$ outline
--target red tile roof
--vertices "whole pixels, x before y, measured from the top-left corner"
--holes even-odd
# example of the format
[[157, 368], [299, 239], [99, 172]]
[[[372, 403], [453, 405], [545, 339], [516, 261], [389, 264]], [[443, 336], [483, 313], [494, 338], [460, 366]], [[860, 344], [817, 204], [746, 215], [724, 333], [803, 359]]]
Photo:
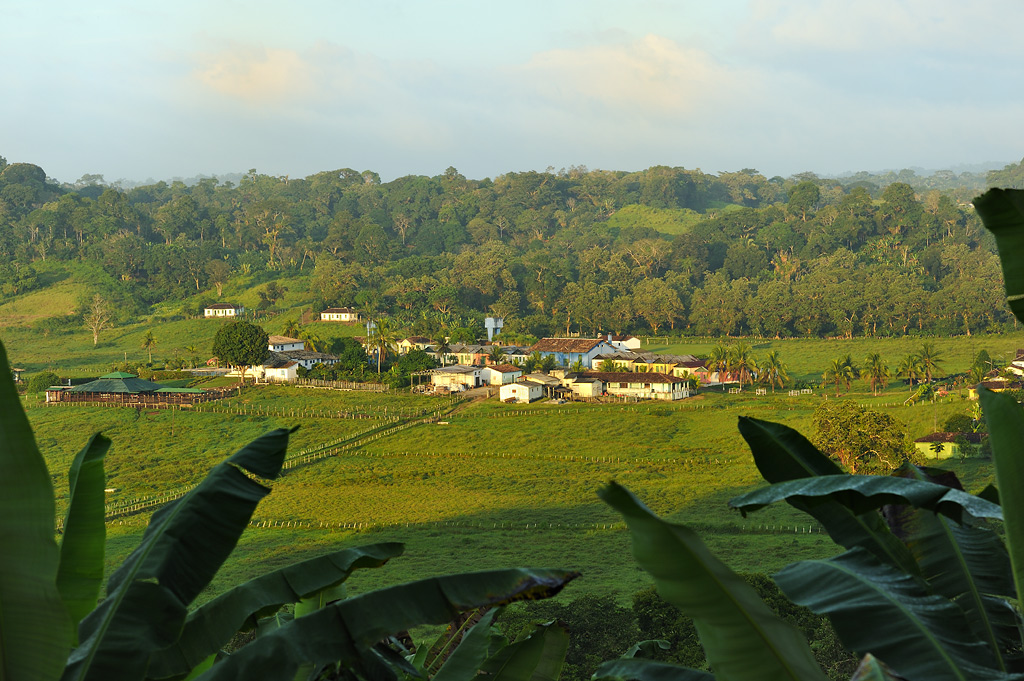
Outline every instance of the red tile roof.
[[584, 353], [588, 352], [601, 343], [606, 341], [600, 338], [594, 339], [558, 338], [543, 338], [529, 348], [530, 352]]
[[645, 383], [684, 383], [685, 379], [660, 373], [650, 372], [585, 372], [584, 375], [588, 378], [597, 378], [607, 383], [614, 382]]

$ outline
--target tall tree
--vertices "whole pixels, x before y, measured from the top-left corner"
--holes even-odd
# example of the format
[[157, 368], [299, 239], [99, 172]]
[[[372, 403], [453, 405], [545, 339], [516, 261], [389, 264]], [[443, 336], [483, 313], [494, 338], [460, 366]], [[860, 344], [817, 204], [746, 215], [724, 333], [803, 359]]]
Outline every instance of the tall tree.
[[871, 386], [872, 394], [877, 395], [877, 386], [885, 387], [892, 374], [891, 371], [879, 353], [869, 353], [865, 359], [865, 367], [863, 374], [866, 378]]
[[151, 329], [145, 335], [141, 343], [141, 348], [147, 351], [148, 353], [149, 364], [152, 365], [152, 349], [157, 345], [157, 341]]
[[212, 353], [218, 360], [238, 369], [240, 373], [240, 384], [244, 382], [244, 375], [247, 367], [263, 364], [269, 353], [269, 335], [260, 327], [245, 321], [234, 321], [220, 328], [215, 335], [212, 348]]
[[776, 384], [781, 390], [789, 379], [784, 363], [780, 359], [778, 351], [772, 350], [766, 354], [765, 358], [758, 363], [761, 382], [770, 385], [773, 393], [775, 392]]
[[897, 368], [897, 377], [907, 378], [911, 391], [913, 391], [914, 381], [919, 380], [924, 376], [924, 371], [920, 356], [915, 353], [911, 353], [902, 358]]
[[107, 302], [99, 293], [95, 294], [84, 315], [84, 321], [87, 328], [92, 332], [94, 345], [97, 345], [100, 332], [110, 327], [111, 320], [111, 316]]
[[924, 342], [919, 350], [918, 355], [922, 367], [924, 371], [927, 382], [931, 382], [934, 376], [941, 375], [941, 366], [942, 362], [941, 355], [936, 349], [933, 342]]

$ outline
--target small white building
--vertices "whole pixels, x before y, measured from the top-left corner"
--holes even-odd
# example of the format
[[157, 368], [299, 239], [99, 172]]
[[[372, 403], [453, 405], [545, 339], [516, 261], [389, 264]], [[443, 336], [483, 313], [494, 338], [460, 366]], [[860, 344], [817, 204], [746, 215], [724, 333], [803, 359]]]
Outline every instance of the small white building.
[[499, 399], [503, 402], [528, 403], [543, 397], [544, 389], [543, 385], [527, 379], [521, 379], [517, 382], [503, 385], [499, 388]]
[[295, 361], [284, 360], [271, 362], [263, 366], [263, 380], [268, 383], [273, 382], [287, 382], [289, 383], [297, 381], [297, 367], [300, 365]]
[[348, 322], [360, 321], [360, 315], [358, 311], [347, 307], [330, 307], [321, 312], [320, 317], [321, 321]]
[[640, 339], [631, 335], [618, 335], [608, 334], [608, 342], [616, 348], [620, 350], [625, 350], [634, 351], [639, 349], [643, 345]]
[[204, 316], [207, 318], [215, 317], [222, 318], [235, 318], [243, 315], [245, 310], [244, 306], [228, 303], [215, 303], [204, 308]]
[[574, 396], [581, 398], [596, 398], [601, 396], [604, 390], [604, 384], [600, 379], [588, 377], [576, 377], [565, 383]]
[[484, 367], [481, 371], [481, 377], [483, 381], [489, 385], [503, 385], [515, 382], [519, 378], [523, 375], [523, 369], [510, 364], [499, 365]]
[[431, 384], [437, 387], [445, 387], [454, 392], [461, 391], [481, 386], [482, 382], [481, 375], [482, 368], [478, 367], [462, 365], [455, 365], [430, 370]]
[[270, 335], [268, 341], [268, 346], [271, 351], [278, 352], [301, 350], [305, 350], [305, 341], [299, 339], [276, 335]]

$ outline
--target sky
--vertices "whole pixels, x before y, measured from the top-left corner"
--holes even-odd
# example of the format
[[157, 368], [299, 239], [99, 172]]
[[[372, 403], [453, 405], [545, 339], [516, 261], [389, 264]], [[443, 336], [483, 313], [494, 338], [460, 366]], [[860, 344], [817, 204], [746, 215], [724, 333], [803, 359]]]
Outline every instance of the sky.
[[0, 2], [0, 154], [10, 162], [34, 162], [59, 181], [72, 182], [87, 173], [134, 181], [244, 172], [300, 177], [337, 168], [377, 171], [385, 181], [407, 175], [438, 175], [451, 165], [471, 179], [550, 167], [631, 170], [666, 164], [715, 173], [753, 167], [768, 176], [813, 172], [821, 175], [913, 167], [937, 169], [973, 164], [1017, 162], [1024, 153], [1024, 41], [1019, 40], [1024, 4], [1016, 0], [786, 0], [519, 0], [515, 2], [436, 0], [179, 0], [172, 2]]

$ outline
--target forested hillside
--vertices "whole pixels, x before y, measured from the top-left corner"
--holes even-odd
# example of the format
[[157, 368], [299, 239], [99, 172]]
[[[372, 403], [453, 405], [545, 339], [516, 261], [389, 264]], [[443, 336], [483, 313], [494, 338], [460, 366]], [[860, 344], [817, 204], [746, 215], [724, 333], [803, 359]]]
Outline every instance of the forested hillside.
[[[999, 264], [991, 240], [949, 173], [930, 183], [944, 189], [916, 190], [905, 182], [873, 183], [863, 174], [839, 181], [809, 175], [769, 179], [753, 170], [715, 174], [661, 166], [634, 173], [573, 168], [556, 172], [511, 172], [492, 179], [469, 180], [451, 168], [438, 177], [410, 176], [383, 184], [375, 173], [341, 169], [298, 179], [249, 172], [237, 186], [208, 178], [193, 185], [160, 183], [123, 190], [89, 181], [73, 187], [50, 181], [41, 167], [0, 160], [0, 298], [9, 299], [48, 285], [56, 271], [74, 271], [82, 283], [78, 314], [97, 291], [114, 303], [122, 321], [144, 317], [154, 304], [178, 301], [181, 314], [193, 314], [204, 304], [216, 300], [225, 284], [242, 276], [254, 286], [299, 277], [312, 311], [336, 304], [386, 311], [430, 332], [432, 325], [476, 328], [485, 313], [505, 315], [507, 332], [535, 335], [634, 331], [712, 335], [816, 336], [897, 335], [916, 333], [964, 334], [1005, 329], [1012, 321], [1002, 301]], [[990, 173], [990, 181], [1021, 176], [1021, 165]], [[72, 309], [64, 323], [78, 323]]]

